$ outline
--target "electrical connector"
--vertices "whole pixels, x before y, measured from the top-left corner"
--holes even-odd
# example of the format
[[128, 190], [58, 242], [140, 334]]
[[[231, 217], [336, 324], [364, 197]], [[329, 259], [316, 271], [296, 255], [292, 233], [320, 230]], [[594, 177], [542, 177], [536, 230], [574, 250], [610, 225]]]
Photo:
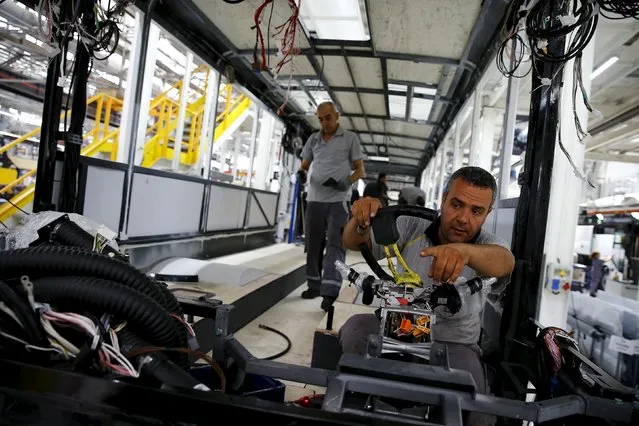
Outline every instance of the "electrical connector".
[[547, 39], [540, 39], [536, 42], [536, 46], [538, 50], [543, 50], [545, 51], [547, 49], [548, 45], [549, 44]]

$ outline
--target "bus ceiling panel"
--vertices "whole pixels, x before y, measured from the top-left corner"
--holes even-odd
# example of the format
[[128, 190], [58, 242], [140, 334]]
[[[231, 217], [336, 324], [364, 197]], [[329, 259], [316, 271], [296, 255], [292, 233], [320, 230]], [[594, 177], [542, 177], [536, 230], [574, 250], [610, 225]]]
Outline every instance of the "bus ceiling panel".
[[[264, 0], [247, 0], [237, 4], [229, 4], [220, 0], [192, 0], [200, 9], [233, 44], [235, 48], [241, 50], [254, 48], [256, 41], [255, 27], [254, 16], [256, 11]], [[291, 10], [287, 2], [274, 1], [272, 5], [268, 5], [263, 12], [261, 26], [264, 38], [265, 48], [270, 44], [270, 48], [276, 48], [278, 41], [273, 31], [268, 32], [267, 28], [272, 6], [273, 12], [271, 19], [271, 27], [285, 23], [291, 16]], [[297, 48], [306, 49], [310, 47], [301, 29], [299, 30], [295, 42]], [[267, 39], [267, 31], [270, 40], [269, 44]], [[258, 45], [258, 56], [260, 50]]]
[[365, 112], [368, 115], [372, 115], [383, 116], [386, 112], [385, 99], [383, 95], [362, 93], [364, 94], [360, 94], [361, 99], [364, 106]]
[[382, 75], [381, 62], [379, 58], [371, 58], [349, 57], [348, 59], [352, 70], [356, 85], [359, 88], [365, 88], [384, 89], [384, 84]]
[[425, 1], [403, 0], [377, 0], [369, 2], [369, 9], [372, 35], [374, 45], [377, 51], [397, 52], [455, 59], [461, 59], [465, 48], [480, 11], [482, 2], [478, 1], [458, 0], [435, 0]]
[[[283, 65], [278, 74], [278, 79], [284, 80], [286, 86], [290, 76], [305, 76], [314, 74], [314, 70], [311, 64], [307, 58], [303, 56], [297, 56], [294, 60]], [[274, 72], [276, 72], [276, 66], [281, 59], [271, 54], [270, 61], [270, 65]]]
[[342, 109], [340, 112], [347, 114], [362, 114], [361, 108], [356, 93], [346, 92], [335, 92], [336, 100], [341, 105]]
[[[353, 130], [358, 132], [362, 132], [362, 136], [368, 134], [368, 128], [366, 124], [366, 121], [362, 118], [352, 118], [349, 120], [353, 123]], [[370, 142], [370, 136], [369, 134], [368, 139]]]
[[424, 149], [431, 144], [430, 142], [414, 139], [402, 138], [398, 136], [390, 136], [387, 138], [389, 147], [393, 146], [397, 148], [419, 149], [420, 150]]
[[443, 66], [435, 64], [419, 63], [397, 60], [387, 60], [388, 78], [390, 80], [396, 80], [408, 82], [412, 82], [419, 84], [438, 85], [441, 78]]
[[430, 125], [410, 123], [408, 122], [396, 120], [386, 120], [386, 131], [390, 133], [426, 138], [428, 138], [434, 126]]
[[369, 118], [369, 120], [368, 121], [372, 132], [383, 133], [385, 129], [384, 124], [384, 120], [379, 119], [375, 119]]
[[352, 87], [352, 81], [347, 67], [344, 58], [340, 56], [323, 56], [325, 57], [316, 56], [316, 61], [321, 67], [323, 59], [324, 62], [323, 73], [323, 78], [330, 86], [341, 87], [339, 86]]

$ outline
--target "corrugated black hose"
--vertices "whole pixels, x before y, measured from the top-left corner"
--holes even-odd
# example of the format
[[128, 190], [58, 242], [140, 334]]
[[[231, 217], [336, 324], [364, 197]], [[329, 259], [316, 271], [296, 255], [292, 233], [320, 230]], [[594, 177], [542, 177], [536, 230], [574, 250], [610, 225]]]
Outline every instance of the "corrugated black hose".
[[[93, 250], [95, 238], [73, 221], [69, 220], [65, 220], [56, 225], [52, 232], [52, 237], [53, 241], [61, 244], [85, 249], [91, 251]], [[115, 259], [125, 261], [125, 257], [114, 248], [107, 244], [101, 252], [101, 253], [112, 256]]]
[[0, 257], [0, 277], [7, 279], [15, 279], [25, 275], [33, 279], [55, 276], [83, 276], [97, 278], [112, 281], [134, 289], [154, 300], [163, 306], [170, 312], [182, 316], [182, 310], [176, 298], [161, 284], [129, 264], [115, 260], [105, 255], [76, 247], [54, 246], [38, 246], [34, 247], [4, 251]]
[[46, 277], [33, 280], [35, 299], [40, 302], [45, 302], [57, 307], [68, 308], [73, 311], [88, 311], [98, 316], [104, 313], [112, 314], [120, 320], [126, 320], [128, 326], [137, 333], [144, 336], [155, 345], [170, 347], [187, 347], [186, 334], [182, 325], [174, 321], [167, 311], [154, 300], [135, 290], [117, 283], [91, 277], [73, 276], [66, 277]]

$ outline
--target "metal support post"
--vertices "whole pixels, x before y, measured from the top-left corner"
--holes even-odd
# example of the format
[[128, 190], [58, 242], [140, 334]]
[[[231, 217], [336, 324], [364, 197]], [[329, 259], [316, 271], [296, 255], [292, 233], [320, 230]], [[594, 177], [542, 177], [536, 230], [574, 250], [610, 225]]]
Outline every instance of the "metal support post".
[[181, 84], [180, 99], [178, 117], [178, 121], [175, 133], [174, 151], [172, 161], [172, 171], [178, 171], [182, 149], [182, 145], [185, 122], [187, 103], [189, 96], [190, 83], [192, 71], [193, 55], [190, 51], [187, 50], [185, 68], [185, 74]]
[[[526, 351], [516, 350], [515, 332], [518, 340], [534, 340], [538, 330], [529, 319], [537, 317], [543, 275], [544, 249], [550, 192], [554, 160], [561, 94], [562, 78], [555, 78], [562, 65], [558, 63], [544, 62], [539, 61], [533, 72], [528, 142], [523, 173], [520, 178], [521, 192], [517, 209], [513, 235], [513, 253], [518, 262], [507, 291], [502, 323], [501, 337], [504, 348], [503, 361], [533, 366], [537, 360], [530, 359], [532, 355]], [[565, 39], [550, 39], [548, 47], [549, 54], [557, 56], [562, 55], [565, 49]], [[545, 15], [551, 21], [562, 14], [558, 4], [549, 1]], [[540, 86], [542, 77], [551, 80], [551, 85], [535, 90]]]
[[[506, 109], [504, 119], [504, 129], [500, 155], [501, 161], [500, 167], [499, 190], [499, 200], [508, 199], [508, 188], [510, 184], [511, 162], [514, 141], [514, 137], [518, 103], [519, 83], [520, 79], [516, 78], [510, 78], [508, 82], [507, 92]], [[513, 50], [517, 43], [513, 41]]]
[[448, 144], [449, 138], [445, 137], [440, 149], [441, 151], [441, 158], [440, 169], [439, 182], [438, 201], [440, 208], [443, 201], [443, 197], [444, 187], [446, 183], [445, 178], [447, 166], [448, 154], [447, 156]]
[[[62, 105], [63, 86], [57, 84], [61, 76], [60, 72], [61, 64], [65, 59], [61, 51], [54, 57], [50, 59], [47, 74], [42, 118], [41, 135], [39, 149], [34, 197], [33, 212], [39, 212], [54, 209], [53, 198], [53, 189], [58, 138], [57, 134], [60, 122], [60, 116]], [[67, 2], [61, 2], [59, 16], [64, 17], [67, 12]], [[66, 41], [59, 35], [55, 41], [56, 45], [66, 46]]]
[[462, 163], [461, 140], [461, 127], [462, 123], [458, 120], [455, 124], [454, 135], [454, 139], [453, 162], [453, 172], [457, 171], [461, 167]]
[[478, 152], [481, 146], [481, 124], [482, 102], [482, 93], [483, 87], [479, 84], [475, 90], [473, 101], [471, 136], [468, 166], [478, 166], [479, 157]]
[[[158, 0], [150, 0], [145, 11], [140, 39], [146, 41], [141, 43], [139, 54], [139, 65], [134, 96], [133, 107], [130, 124], [131, 134], [136, 136], [140, 133], [138, 131], [141, 125], [145, 125], [144, 121], [140, 121], [141, 108], [148, 108], [148, 105], [142, 105], [143, 92], [144, 88], [143, 82], [146, 69], [148, 42], [151, 31], [151, 27], [152, 23], [151, 14]], [[122, 226], [123, 233], [122, 237], [126, 238], [126, 233], [128, 226], [129, 209], [133, 182], [133, 174], [136, 158], [137, 138], [133, 138], [129, 141], [128, 162], [128, 167], [124, 187], [124, 202], [122, 207], [124, 211]]]
[[[60, 190], [58, 210], [64, 212], [76, 212], [78, 187], [78, 171], [82, 145], [84, 120], [86, 115], [87, 105], [87, 83], [91, 58], [91, 54], [84, 43], [77, 43], [75, 58], [73, 85], [73, 96], [72, 109], [69, 128], [65, 129], [64, 138], [65, 155]], [[82, 3], [82, 24], [88, 36], [94, 35], [96, 29], [94, 11], [95, 0], [88, 0]], [[96, 123], [97, 129], [102, 123]]]

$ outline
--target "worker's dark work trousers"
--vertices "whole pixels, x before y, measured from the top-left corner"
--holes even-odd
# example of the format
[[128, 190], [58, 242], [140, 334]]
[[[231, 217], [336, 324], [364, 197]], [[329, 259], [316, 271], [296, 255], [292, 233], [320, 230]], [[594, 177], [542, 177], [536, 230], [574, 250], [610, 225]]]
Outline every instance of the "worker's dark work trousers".
[[[309, 202], [306, 209], [305, 232], [307, 247], [307, 278], [309, 290], [320, 290], [320, 296], [337, 298], [341, 287], [342, 279], [334, 264], [336, 260], [345, 261], [345, 251], [342, 241], [342, 233], [348, 219], [348, 212], [346, 202], [329, 203], [315, 202]], [[326, 238], [326, 247], [321, 266], [319, 260], [322, 255], [323, 243]]]
[[[485, 372], [480, 360], [480, 352], [478, 347], [469, 345], [443, 342], [434, 342], [431, 348], [431, 354], [436, 354], [446, 346], [450, 368], [464, 370], [470, 372], [475, 382], [477, 392], [485, 395], [488, 391]], [[380, 321], [375, 314], [356, 314], [349, 318], [339, 330], [339, 341], [343, 353], [365, 355], [367, 351], [368, 335], [380, 333]], [[495, 420], [493, 416], [476, 413], [470, 413], [465, 424], [472, 426], [486, 426], [494, 424]], [[431, 365], [441, 365], [442, 360], [431, 356]]]

